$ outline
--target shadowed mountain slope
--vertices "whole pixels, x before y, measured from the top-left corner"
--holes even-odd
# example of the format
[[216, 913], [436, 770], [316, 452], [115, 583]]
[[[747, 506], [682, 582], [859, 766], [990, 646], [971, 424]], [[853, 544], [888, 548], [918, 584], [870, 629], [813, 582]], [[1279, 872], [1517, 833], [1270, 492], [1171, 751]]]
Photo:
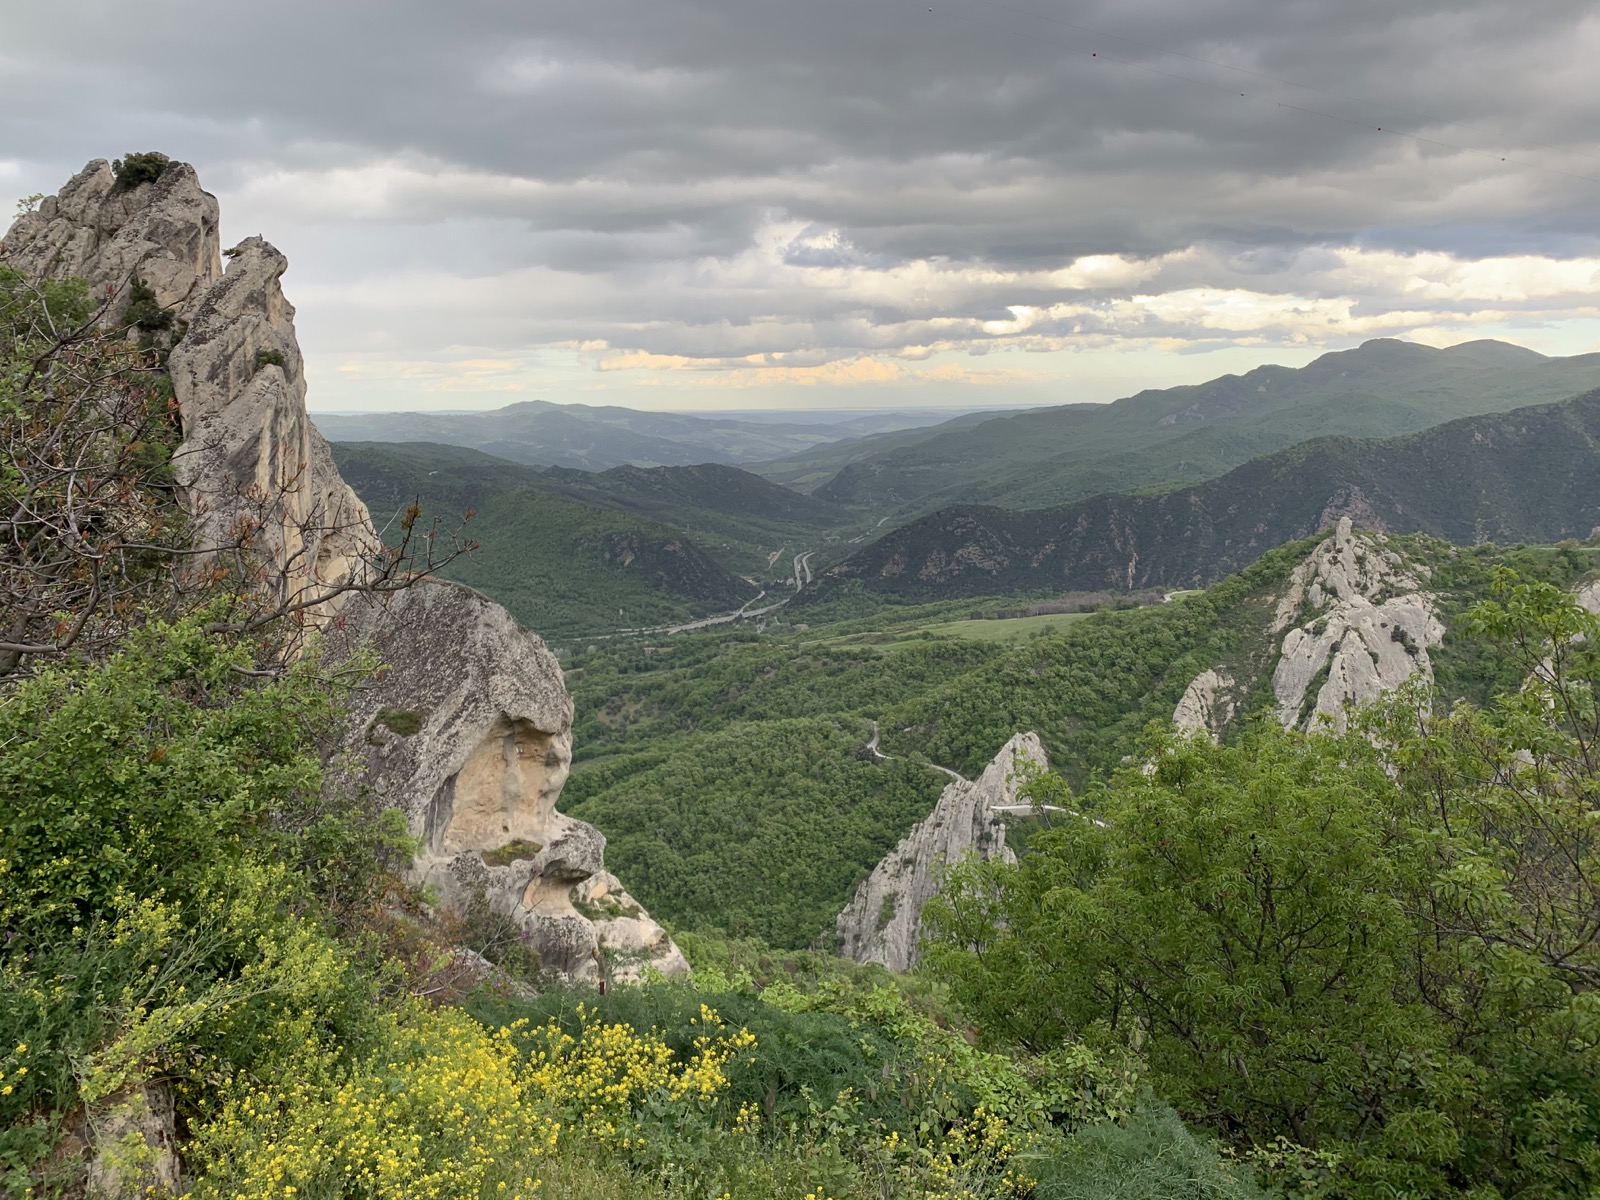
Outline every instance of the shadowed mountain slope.
[[1020, 511], [971, 506], [953, 507], [899, 528], [829, 570], [801, 603], [829, 598], [850, 587], [908, 600], [948, 596], [1080, 589], [1201, 586], [1248, 565], [1271, 547], [1326, 529], [1344, 515], [1370, 530], [1431, 533], [1457, 543], [1543, 541], [1587, 537], [1600, 523], [1600, 390], [1561, 403], [1457, 420], [1417, 434], [1386, 440], [1322, 438], [1258, 459], [1203, 484], [1152, 495], [1113, 493], [1054, 508]]

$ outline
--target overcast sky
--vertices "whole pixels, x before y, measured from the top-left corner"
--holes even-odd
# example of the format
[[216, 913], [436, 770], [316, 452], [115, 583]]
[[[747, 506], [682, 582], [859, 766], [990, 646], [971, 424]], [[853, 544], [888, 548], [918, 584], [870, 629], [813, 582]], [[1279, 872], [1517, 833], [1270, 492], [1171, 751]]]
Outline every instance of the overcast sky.
[[0, 196], [52, 191], [89, 159], [154, 148], [191, 162], [221, 202], [225, 243], [259, 232], [285, 251], [315, 409], [483, 408], [531, 398], [688, 409], [986, 406], [1097, 400], [1394, 336], [1441, 345], [1492, 335], [1558, 354], [1600, 350], [1600, 10], [1589, 0], [790, 0], [292, 0], [244, 5], [225, 0], [9, 3], [0, 31]]

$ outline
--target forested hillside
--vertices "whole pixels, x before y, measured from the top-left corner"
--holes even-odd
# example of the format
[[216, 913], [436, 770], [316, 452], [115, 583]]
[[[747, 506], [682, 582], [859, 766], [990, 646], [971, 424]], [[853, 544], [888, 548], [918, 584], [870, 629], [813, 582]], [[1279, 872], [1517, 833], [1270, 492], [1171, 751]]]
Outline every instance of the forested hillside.
[[827, 500], [914, 515], [959, 503], [1029, 508], [1057, 505], [1104, 492], [1210, 479], [1251, 459], [1310, 439], [1330, 435], [1381, 438], [1417, 431], [1455, 418], [1559, 401], [1600, 386], [1600, 355], [1553, 360], [1502, 342], [1471, 342], [1444, 350], [1379, 339], [1349, 351], [1326, 354], [1304, 368], [1266, 367], [1196, 385], [1146, 392], [1106, 405], [1068, 405], [984, 421], [853, 461], [814, 493]]
[[796, 554], [834, 519], [828, 506], [732, 468], [714, 466], [644, 469], [626, 467], [598, 474], [527, 467], [458, 447], [403, 443], [334, 446], [340, 469], [370, 508], [380, 529], [391, 528], [413, 502], [430, 514], [474, 514], [468, 529], [480, 543], [474, 553], [451, 564], [444, 574], [487, 593], [561, 646], [570, 638], [625, 628], [675, 624], [738, 608], [762, 590], [752, 579], [786, 575], [792, 566], [779, 552], [790, 542]]
[[1600, 523], [1600, 500], [1591, 484], [1600, 468], [1600, 391], [1565, 402], [1467, 418], [1400, 438], [1381, 440], [1322, 438], [1250, 462], [1204, 484], [1152, 494], [1107, 494], [1057, 508], [1019, 511], [955, 507], [896, 529], [829, 570], [799, 605], [822, 603], [852, 589], [913, 601], [960, 594], [1035, 593], [1080, 589], [1202, 586], [1252, 562], [1269, 548], [1310, 534], [1346, 514], [1363, 527], [1401, 532], [1423, 532], [1462, 544], [1586, 538]]
[[[758, 935], [780, 946], [801, 947], [831, 936], [832, 919], [884, 851], [932, 808], [948, 768], [972, 778], [1016, 731], [1037, 731], [1058, 771], [1076, 787], [1106, 776], [1137, 748], [1151, 723], [1169, 722], [1179, 699], [1198, 673], [1220, 667], [1245, 683], [1247, 713], [1265, 703], [1278, 647], [1269, 630], [1284, 580], [1315, 543], [1301, 542], [1276, 549], [1244, 572], [1199, 593], [1147, 608], [1102, 612], [1010, 644], [944, 632], [973, 606], [908, 609], [806, 629], [778, 625], [765, 633], [706, 634], [598, 647], [578, 656], [567, 677], [577, 706], [575, 768], [564, 795], [571, 811], [606, 832], [613, 861], [651, 911], [681, 925]], [[1524, 577], [1568, 585], [1596, 566], [1596, 551], [1583, 548], [1463, 551], [1426, 539], [1404, 539], [1404, 553], [1429, 566], [1444, 616], [1453, 629], [1465, 608], [1487, 595], [1495, 567], [1513, 564]], [[1480, 702], [1513, 682], [1473, 638], [1457, 629], [1432, 653], [1443, 696]], [[865, 753], [876, 727], [887, 762]], [[829, 846], [826, 855], [804, 853], [806, 846]], [[979, 611], [1004, 607], [991, 599]]]
[[[1600, 1065], [1587, 1032], [1595, 957], [1592, 821], [1600, 626], [1563, 591], [1596, 571], [1592, 548], [1461, 549], [1422, 537], [1394, 541], [1428, 572], [1452, 634], [1436, 652], [1440, 689], [1377, 712], [1382, 737], [1302, 735], [1243, 720], [1222, 746], [1160, 733], [1193, 673], [1220, 664], [1259, 683], [1271, 666], [1274, 598], [1310, 543], [1283, 546], [1201, 594], [1084, 616], [1015, 644], [951, 633], [1010, 609], [998, 599], [852, 614], [848, 597], [766, 630], [638, 639], [584, 650], [571, 673], [581, 760], [566, 801], [612, 834], [612, 866], [678, 928], [696, 976], [600, 990], [564, 985], [488, 912], [444, 912], [406, 876], [416, 843], [336, 750], [346, 703], [383, 662], [287, 656], [303, 643], [289, 613], [240, 621], [263, 577], [181, 570], [183, 522], [168, 472], [176, 437], [159, 352], [129, 357], [121, 329], [58, 340], [48, 329], [91, 314], [86, 289], [29, 290], [0, 270], [0, 442], [10, 455], [0, 486], [50, 522], [86, 501], [73, 473], [32, 470], [65, 443], [94, 468], [96, 523], [139, 547], [96, 575], [79, 542], [5, 541], [0, 580], [39, 599], [41, 637], [0, 676], [0, 929], [0, 1186], [33, 1196], [472, 1196], [1048, 1200], [1135, 1193], [1145, 1200], [1585, 1194], [1600, 1183]], [[929, 918], [935, 941], [923, 975], [898, 979], [793, 948], [817, 941], [858, 876], [930, 805], [949, 768], [971, 774], [1016, 728], [1037, 728], [1062, 771], [1035, 791], [1068, 815], [1030, 829], [1020, 864], [963, 869]], [[528, 489], [490, 473], [444, 481], [436, 503], [565, 505], [612, 520], [643, 518]], [[420, 713], [385, 716], [397, 738]]]

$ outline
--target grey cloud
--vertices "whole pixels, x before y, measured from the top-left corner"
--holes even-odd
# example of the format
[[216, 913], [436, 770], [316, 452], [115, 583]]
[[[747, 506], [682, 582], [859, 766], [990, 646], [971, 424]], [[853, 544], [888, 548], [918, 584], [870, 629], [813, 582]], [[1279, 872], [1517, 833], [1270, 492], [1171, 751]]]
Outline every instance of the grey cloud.
[[[875, 351], [955, 339], [983, 350], [977, 327], [1018, 305], [1083, 304], [1087, 313], [1053, 327], [1061, 336], [1106, 332], [1097, 296], [1023, 278], [971, 279], [926, 297], [865, 295], [703, 270], [696, 264], [733, 263], [775, 222], [802, 226], [777, 256], [792, 270], [883, 272], [905, 263], [973, 264], [1011, 273], [1049, 271], [1085, 254], [1156, 256], [1198, 245], [1204, 250], [1139, 285], [1157, 289], [1239, 286], [1332, 296], [1341, 286], [1329, 245], [1490, 253], [1595, 254], [1600, 228], [1600, 173], [1600, 91], [1587, 82], [1600, 49], [1600, 23], [1587, 0], [1512, 5], [1496, 0], [1362, 0], [1294, 6], [1255, 0], [933, 0], [836, 0], [348, 1], [290, 0], [274, 5], [148, 0], [135, 20], [102, 0], [64, 0], [7, 13], [0, 139], [20, 178], [48, 190], [89, 157], [157, 146], [195, 162], [222, 199], [230, 231], [266, 233], [290, 251], [306, 297], [338, 299], [346, 344], [543, 343], [601, 338], [654, 353], [698, 356]], [[359, 293], [362, 281], [392, 276], [503, 281], [473, 297], [433, 296], [415, 311]], [[347, 210], [328, 171], [388, 168], [389, 189]], [[508, 277], [547, 271], [559, 294]], [[1183, 335], [1181, 321], [1145, 325]]]

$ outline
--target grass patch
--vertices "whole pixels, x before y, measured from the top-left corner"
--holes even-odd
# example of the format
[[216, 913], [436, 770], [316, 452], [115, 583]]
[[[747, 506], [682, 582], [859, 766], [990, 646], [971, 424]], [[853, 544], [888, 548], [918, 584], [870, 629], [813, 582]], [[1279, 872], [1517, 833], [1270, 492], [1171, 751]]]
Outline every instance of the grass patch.
[[532, 859], [543, 849], [542, 843], [518, 838], [495, 850], [483, 852], [481, 856], [486, 866], [495, 867], [506, 866], [517, 859]]
[[925, 631], [937, 635], [992, 642], [1008, 642], [1021, 640], [1037, 632], [1065, 628], [1089, 617], [1094, 613], [1060, 613], [1005, 619], [964, 620], [925, 627]]

